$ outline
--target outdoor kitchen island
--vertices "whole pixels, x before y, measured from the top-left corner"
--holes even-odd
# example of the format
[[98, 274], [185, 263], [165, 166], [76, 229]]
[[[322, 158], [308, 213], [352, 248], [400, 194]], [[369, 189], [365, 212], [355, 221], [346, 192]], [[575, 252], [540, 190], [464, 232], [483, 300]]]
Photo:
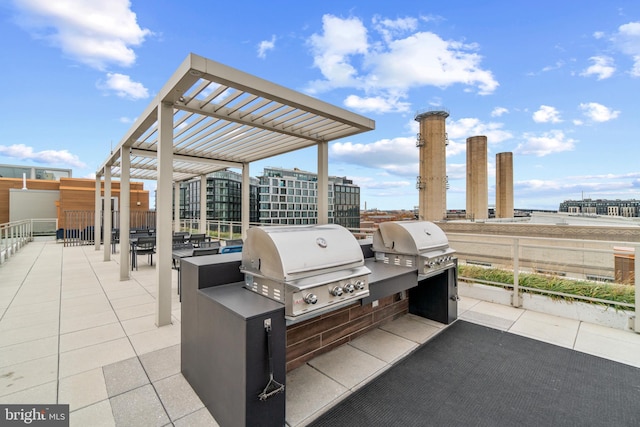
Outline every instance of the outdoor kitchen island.
[[[411, 311], [411, 290], [429, 286], [426, 281], [420, 282], [418, 267], [391, 264], [375, 258], [371, 242], [356, 242], [357, 258], [353, 253], [323, 256], [325, 247], [337, 250], [336, 242], [343, 238], [337, 225], [309, 226], [297, 233], [269, 227], [269, 232], [257, 231], [261, 236], [255, 239], [248, 236], [242, 254], [213, 255], [184, 259], [181, 267], [182, 281], [182, 322], [181, 371], [213, 416], [222, 425], [284, 425], [285, 415], [286, 372], [373, 329]], [[260, 284], [277, 278], [276, 265], [291, 256], [307, 259], [318, 246], [315, 265], [301, 264], [282, 276], [291, 279], [302, 265], [316, 276], [325, 275], [316, 283], [311, 283], [308, 273], [282, 284], [280, 301], [263, 295], [274, 291], [278, 284], [269, 282], [266, 290]], [[433, 276], [437, 287], [455, 287], [451, 279], [455, 274], [448, 268]], [[301, 298], [307, 306], [321, 305], [317, 310], [301, 310], [286, 306], [285, 298], [291, 298], [290, 305]], [[359, 284], [368, 291], [353, 299], [348, 297], [358, 292], [350, 287], [364, 278], [367, 282]], [[288, 240], [295, 242], [294, 251], [280, 248]], [[440, 305], [450, 305], [452, 289], [445, 293], [448, 301], [440, 301]], [[301, 247], [310, 235], [314, 243], [307, 248]], [[341, 242], [339, 248], [354, 247], [350, 241]], [[433, 291], [417, 293], [419, 298], [427, 298]], [[303, 299], [310, 294], [321, 300], [314, 303], [312, 298]], [[337, 274], [346, 263], [346, 271]], [[252, 249], [252, 242], [261, 242]]]

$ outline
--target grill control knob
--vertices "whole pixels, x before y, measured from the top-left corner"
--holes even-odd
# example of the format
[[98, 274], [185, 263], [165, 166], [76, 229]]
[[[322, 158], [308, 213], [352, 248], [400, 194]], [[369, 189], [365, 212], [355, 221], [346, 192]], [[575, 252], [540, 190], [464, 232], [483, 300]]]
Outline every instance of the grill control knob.
[[365, 288], [365, 284], [361, 281], [359, 280], [355, 282], [355, 288], [358, 290], [363, 290]]
[[355, 286], [353, 284], [349, 283], [350, 284], [345, 285], [343, 289], [344, 289], [345, 292], [349, 293], [353, 293], [355, 290]]
[[343, 294], [343, 290], [340, 286], [336, 286], [330, 289], [330, 294], [334, 296], [340, 296]]
[[310, 294], [306, 294], [303, 298], [303, 301], [308, 304], [316, 304], [318, 300], [317, 296], [315, 294], [309, 293]]

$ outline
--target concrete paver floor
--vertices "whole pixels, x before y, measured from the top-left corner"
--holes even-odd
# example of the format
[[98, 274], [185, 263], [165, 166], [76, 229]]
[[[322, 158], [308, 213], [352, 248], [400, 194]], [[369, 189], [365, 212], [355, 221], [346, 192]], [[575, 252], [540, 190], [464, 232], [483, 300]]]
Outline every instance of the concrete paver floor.
[[[180, 372], [180, 305], [176, 291], [177, 275], [173, 270], [173, 325], [157, 328], [155, 324], [155, 269], [142, 260], [129, 281], [119, 281], [119, 266], [115, 260], [104, 262], [102, 251], [95, 251], [93, 246], [65, 247], [55, 241], [39, 240], [28, 244], [0, 267], [0, 403], [45, 404], [66, 403], [70, 405], [70, 425], [75, 426], [214, 426], [218, 425]], [[356, 390], [446, 327], [441, 324], [411, 315], [406, 315], [367, 334], [288, 373], [287, 378], [287, 423], [291, 426], [304, 426], [330, 407]], [[640, 367], [640, 334], [463, 297], [459, 304], [459, 318]]]

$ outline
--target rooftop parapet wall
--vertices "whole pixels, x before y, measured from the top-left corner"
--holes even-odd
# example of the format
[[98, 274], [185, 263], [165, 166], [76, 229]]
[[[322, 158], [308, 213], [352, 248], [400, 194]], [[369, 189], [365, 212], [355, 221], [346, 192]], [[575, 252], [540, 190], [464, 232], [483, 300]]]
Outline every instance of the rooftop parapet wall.
[[597, 240], [627, 242], [640, 242], [640, 227], [584, 226], [514, 223], [491, 223], [469, 222], [438, 222], [438, 226], [446, 233], [462, 233], [530, 237], [539, 237], [563, 239]]

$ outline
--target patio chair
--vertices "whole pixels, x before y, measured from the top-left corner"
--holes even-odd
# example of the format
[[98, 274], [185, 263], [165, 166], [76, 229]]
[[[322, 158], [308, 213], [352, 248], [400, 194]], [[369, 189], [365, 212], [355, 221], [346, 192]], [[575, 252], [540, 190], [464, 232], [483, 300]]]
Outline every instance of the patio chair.
[[225, 242], [225, 246], [242, 246], [243, 244], [243, 240], [241, 239], [233, 239], [229, 240], [226, 240]]
[[[177, 242], [174, 240], [172, 247], [172, 251], [176, 251], [176, 250], [180, 251], [184, 250], [193, 249], [193, 245], [189, 242], [182, 240], [181, 242]], [[179, 270], [179, 260], [172, 256], [172, 268], [178, 270]]]
[[236, 245], [234, 246], [225, 246], [220, 248], [220, 253], [222, 254], [233, 253], [242, 252], [243, 246], [241, 245]]
[[195, 248], [193, 251], [193, 256], [198, 256], [209, 255], [218, 254], [220, 249], [218, 248], [210, 248], [206, 247], [202, 248]]
[[191, 234], [188, 241], [194, 245], [194, 247], [199, 247], [199, 245], [205, 241], [205, 236], [204, 232], [199, 234]]
[[201, 242], [199, 245], [200, 248], [220, 248], [221, 244], [220, 241], [203, 241], [205, 242]]
[[132, 271], [134, 267], [137, 271], [137, 256], [141, 254], [148, 254], [148, 260], [149, 265], [153, 265], [153, 254], [155, 254], [156, 244], [156, 238], [152, 236], [140, 236], [137, 240], [132, 246]]
[[120, 232], [119, 228], [115, 228], [112, 230], [111, 241], [111, 249], [113, 254], [117, 253], [116, 252], [116, 244], [118, 244], [120, 239]]
[[181, 235], [176, 235], [175, 233], [172, 237], [172, 244], [175, 248], [177, 244], [178, 245], [181, 245], [185, 243], [185, 235], [179, 234]]

